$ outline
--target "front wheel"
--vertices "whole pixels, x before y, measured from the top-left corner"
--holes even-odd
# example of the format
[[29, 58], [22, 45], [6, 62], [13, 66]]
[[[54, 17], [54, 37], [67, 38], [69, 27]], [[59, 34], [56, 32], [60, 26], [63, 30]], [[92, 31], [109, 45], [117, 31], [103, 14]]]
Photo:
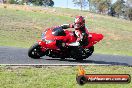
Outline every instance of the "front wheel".
[[34, 44], [34, 45], [29, 48], [28, 52], [28, 56], [35, 59], [39, 59], [42, 55], [43, 57], [43, 54], [41, 50], [41, 46], [37, 43]]

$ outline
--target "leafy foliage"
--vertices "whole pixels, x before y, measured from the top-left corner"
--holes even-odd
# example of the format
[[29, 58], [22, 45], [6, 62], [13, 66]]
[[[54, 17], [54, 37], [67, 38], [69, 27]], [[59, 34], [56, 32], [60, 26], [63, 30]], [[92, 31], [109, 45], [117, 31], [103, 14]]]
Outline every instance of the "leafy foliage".
[[112, 5], [114, 6], [112, 6], [119, 18], [119, 13], [121, 16], [121, 13], [122, 15], [125, 7], [124, 2], [125, 4], [124, 0], [118, 0]]
[[127, 0], [126, 5], [126, 12], [125, 13], [126, 17], [130, 19], [131, 21], [132, 19], [132, 0]]
[[98, 11], [94, 11], [100, 13], [104, 13], [109, 10], [109, 7], [111, 3], [111, 0], [91, 0], [91, 2], [90, 3], [96, 8], [94, 9]]
[[4, 0], [5, 3], [16, 4], [25, 4], [23, 3], [31, 4], [39, 6], [45, 6], [45, 7], [49, 6], [53, 7], [54, 5], [54, 1], [52, 0]]
[[88, 5], [88, 1], [86, 0], [73, 0], [74, 4], [80, 7], [82, 11], [83, 7], [84, 8]]
[[53, 0], [29, 0], [29, 2], [35, 5], [42, 6], [49, 6], [53, 7], [54, 5], [54, 4]]

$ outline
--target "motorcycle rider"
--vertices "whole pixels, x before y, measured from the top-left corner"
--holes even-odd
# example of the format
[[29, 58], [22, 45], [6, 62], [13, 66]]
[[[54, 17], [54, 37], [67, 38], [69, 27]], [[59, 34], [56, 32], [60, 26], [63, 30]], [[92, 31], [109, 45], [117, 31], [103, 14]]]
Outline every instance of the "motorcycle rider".
[[85, 20], [83, 16], [76, 16], [73, 24], [65, 24], [61, 25], [62, 29], [73, 28], [75, 28], [75, 31], [74, 32], [77, 38], [76, 42], [75, 42], [68, 45], [75, 46], [83, 46], [84, 44], [84, 46], [88, 45], [88, 38], [87, 38], [89, 34], [89, 33], [86, 27], [85, 26]]

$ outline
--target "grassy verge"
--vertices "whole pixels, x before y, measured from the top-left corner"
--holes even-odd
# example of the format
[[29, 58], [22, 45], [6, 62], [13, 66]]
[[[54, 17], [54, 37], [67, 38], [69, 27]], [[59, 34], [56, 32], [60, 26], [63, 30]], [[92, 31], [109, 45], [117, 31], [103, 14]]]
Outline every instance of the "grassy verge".
[[[132, 87], [132, 83], [126, 84], [86, 84], [83, 86], [78, 85], [76, 82], [76, 76], [78, 67], [76, 66], [64, 66], [66, 67], [60, 66], [44, 66], [40, 68], [32, 67], [16, 67], [0, 66], [0, 87], [3, 88], [130, 88]], [[85, 69], [87, 74], [130, 74], [132, 77], [132, 67], [118, 66], [84, 66], [84, 70]]]
[[[114, 18], [108, 16], [95, 14], [87, 12], [82, 12], [78, 10], [65, 9], [59, 8], [52, 8], [32, 7], [24, 6], [10, 5], [0, 5], [0, 46], [7, 46], [24, 47], [29, 48], [32, 44], [36, 42], [36, 40], [40, 39], [41, 32], [47, 28], [50, 27], [63, 24], [64, 23], [72, 23], [75, 15], [82, 15], [86, 17], [86, 23], [88, 26], [90, 32], [94, 32], [101, 33], [105, 36], [104, 37], [103, 41], [102, 41], [96, 45], [95, 46], [95, 53], [111, 54], [128, 55], [132, 56], [132, 22], [120, 19]], [[6, 8], [3, 7], [7, 6], [6, 7]]]

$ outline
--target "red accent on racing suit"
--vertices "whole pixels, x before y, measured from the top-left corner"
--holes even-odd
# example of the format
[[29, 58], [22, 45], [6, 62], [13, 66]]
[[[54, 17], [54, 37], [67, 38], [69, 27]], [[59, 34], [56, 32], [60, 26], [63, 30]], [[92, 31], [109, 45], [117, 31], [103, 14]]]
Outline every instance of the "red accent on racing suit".
[[[88, 38], [87, 38], [89, 34], [88, 30], [84, 25], [84, 27], [77, 29], [75, 29], [75, 33], [77, 37], [76, 43], [77, 42], [78, 42], [82, 45], [87, 45], [88, 43]], [[74, 28], [74, 24], [64, 24], [60, 26], [64, 29], [70, 28]]]

